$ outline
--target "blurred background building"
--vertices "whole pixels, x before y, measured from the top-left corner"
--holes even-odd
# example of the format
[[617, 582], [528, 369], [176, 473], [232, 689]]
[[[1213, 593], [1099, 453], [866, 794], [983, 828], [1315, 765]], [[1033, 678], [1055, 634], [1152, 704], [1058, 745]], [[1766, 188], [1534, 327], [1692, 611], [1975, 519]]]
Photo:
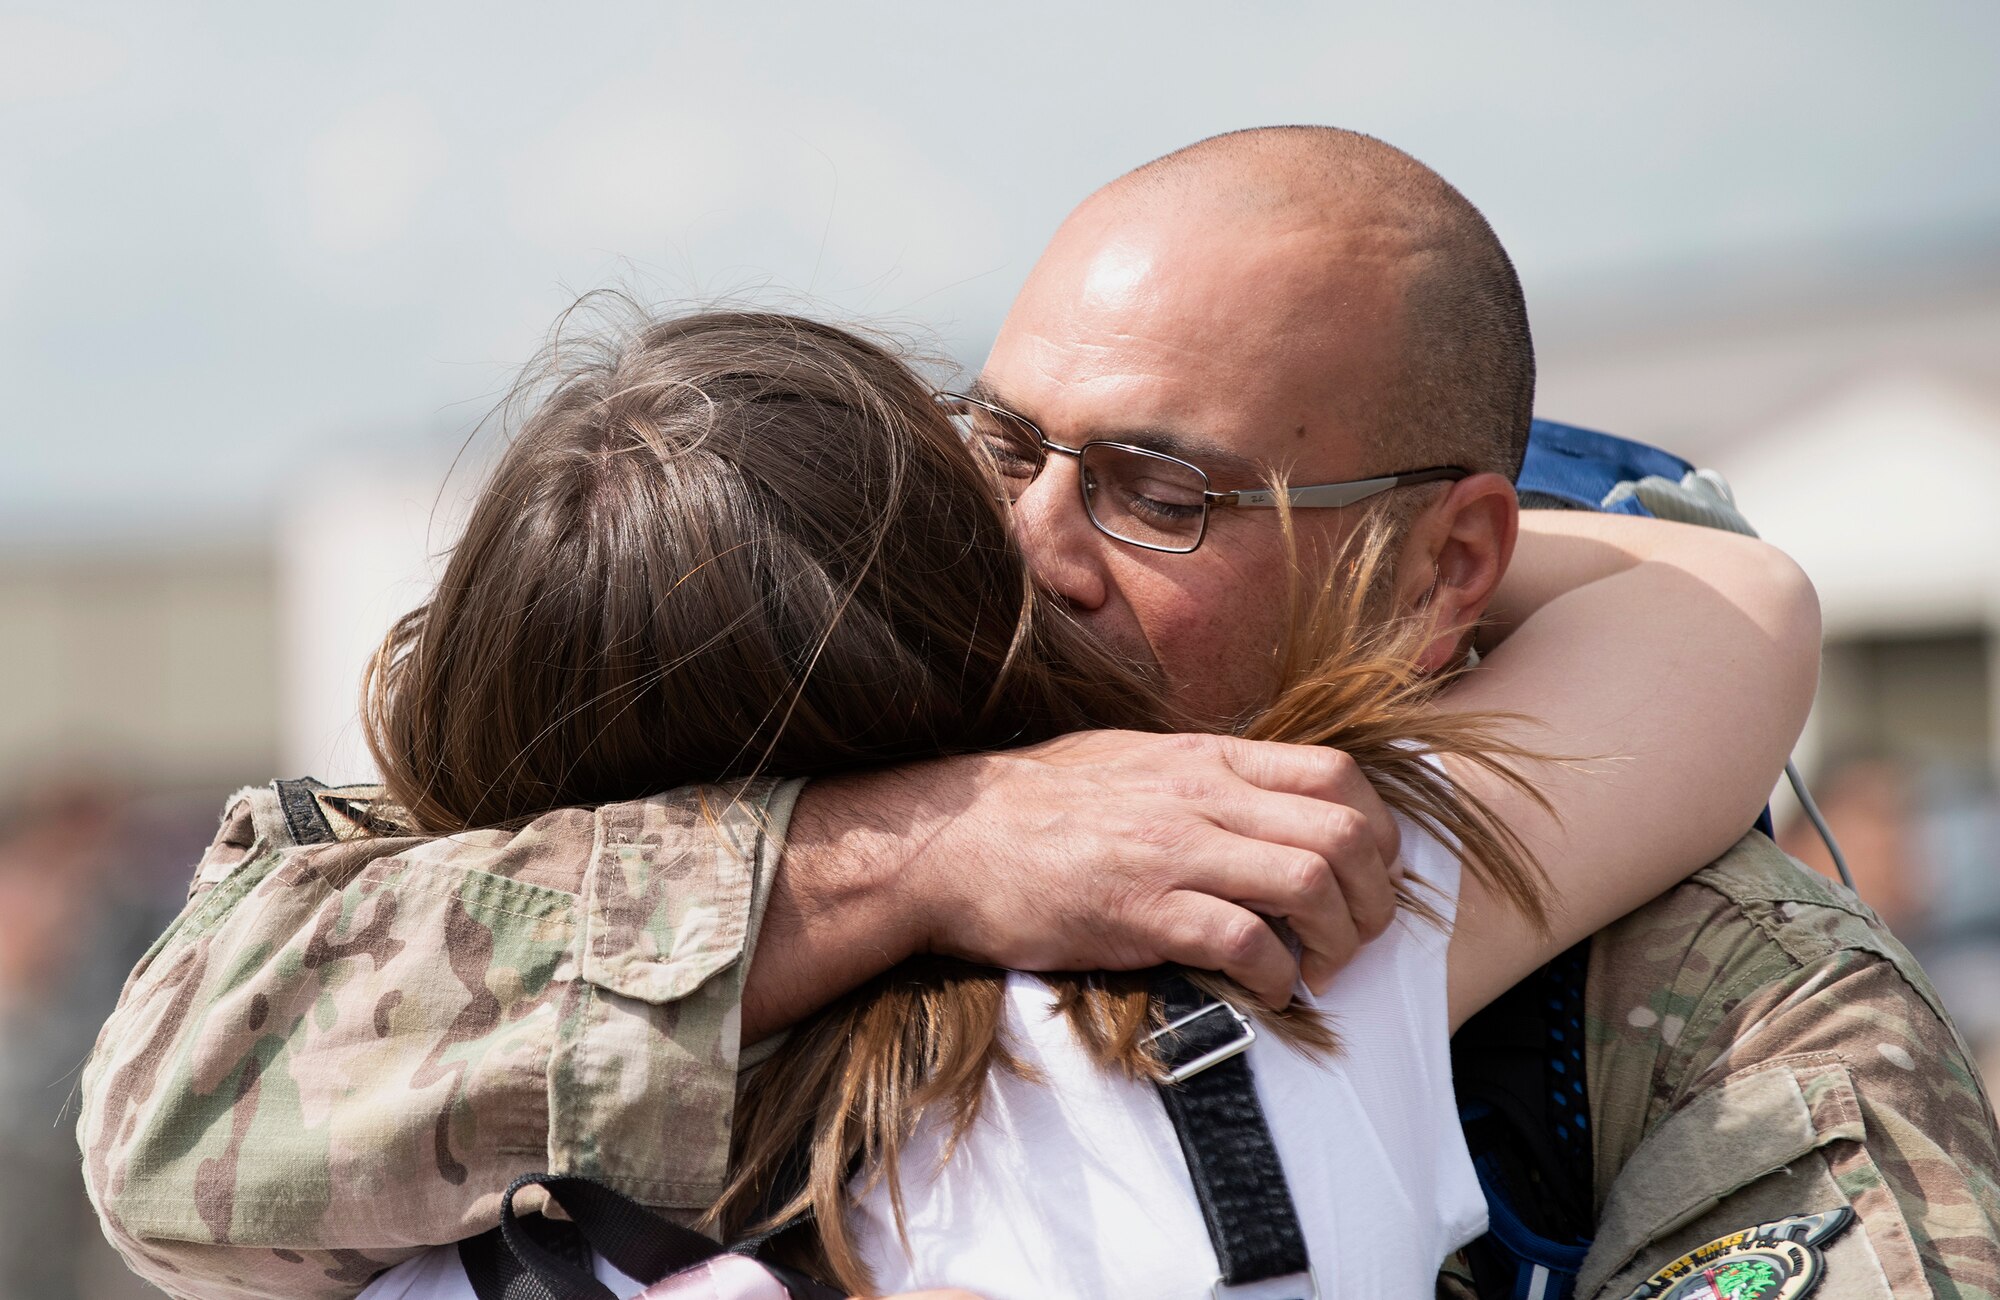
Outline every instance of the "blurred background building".
[[[1862, 895], [1921, 956], [1993, 1079], [2000, 1080], [2000, 694], [2000, 509], [1985, 490], [2000, 467], [2000, 232], [1957, 230], [1917, 241], [1790, 248], [1669, 277], [1637, 272], [1609, 297], [1581, 295], [1537, 313], [1542, 413], [1651, 440], [1723, 472], [1748, 518], [1813, 576], [1822, 601], [1826, 641], [1819, 697], [1797, 757], [1845, 852]], [[1831, 858], [1784, 788], [1775, 801], [1784, 848], [1831, 875]]]
[[[0, 1156], [0, 1300], [140, 1295], [93, 1229], [74, 1172], [74, 1075], [127, 967], [172, 914], [228, 791], [276, 775], [365, 776], [353, 715], [359, 666], [392, 617], [418, 599], [493, 435], [479, 421], [576, 292], [614, 282], [656, 301], [751, 297], [891, 327], [959, 367], [975, 367], [1010, 296], [1062, 213], [1098, 183], [1166, 149], [1239, 125], [1312, 120], [1371, 130], [1435, 165], [1484, 208], [1521, 266], [1541, 351], [1543, 415], [1654, 441], [1724, 471], [1749, 517], [1802, 561], [1821, 589], [1829, 637], [1820, 702], [1800, 754], [1871, 901], [1919, 951], [2000, 1079], [2000, 279], [2000, 9], [1978, 3], [1681, 5], [1670, 14], [1547, 4], [1330, 7], [848, 5], [750, 13], [627, 3], [297, 7], [15, 4], [0, 14], [0, 790]], [[1786, 847], [1822, 868], [1826, 858], [1781, 804]]]

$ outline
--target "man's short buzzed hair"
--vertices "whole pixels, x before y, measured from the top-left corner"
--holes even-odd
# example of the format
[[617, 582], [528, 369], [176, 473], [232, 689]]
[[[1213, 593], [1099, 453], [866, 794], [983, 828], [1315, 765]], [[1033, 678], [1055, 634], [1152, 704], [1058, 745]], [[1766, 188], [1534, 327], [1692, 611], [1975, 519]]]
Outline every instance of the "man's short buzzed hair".
[[[1533, 345], [1521, 285], [1510, 260], [1482, 214], [1457, 190], [1424, 164], [1378, 139], [1356, 132], [1321, 126], [1276, 126], [1229, 132], [1186, 146], [1130, 173], [1115, 184], [1175, 189], [1221, 170], [1239, 171], [1244, 205], [1339, 205], [1392, 225], [1408, 240], [1412, 270], [1405, 288], [1405, 366], [1370, 431], [1385, 455], [1404, 458], [1416, 451], [1426, 464], [1450, 464], [1517, 477], [1532, 420], [1535, 369]], [[1398, 463], [1381, 470], [1418, 468]]]

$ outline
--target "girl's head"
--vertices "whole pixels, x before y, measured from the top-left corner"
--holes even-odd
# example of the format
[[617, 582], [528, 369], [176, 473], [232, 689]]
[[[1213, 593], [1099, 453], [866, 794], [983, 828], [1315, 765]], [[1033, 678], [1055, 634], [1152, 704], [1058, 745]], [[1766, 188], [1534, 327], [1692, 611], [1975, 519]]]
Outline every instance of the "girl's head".
[[1103, 656], [1037, 603], [991, 484], [915, 373], [885, 349], [848, 332], [787, 315], [713, 312], [637, 323], [584, 341], [558, 340], [520, 390], [536, 399], [482, 491], [433, 599], [398, 623], [370, 671], [368, 737], [388, 783], [419, 827], [436, 832], [521, 821], [555, 808], [616, 800], [754, 772], [825, 773], [868, 763], [1014, 743], [1091, 725], [1146, 725], [1157, 709], [1145, 680]]
[[[535, 402], [479, 496], [434, 597], [398, 622], [372, 663], [364, 706], [369, 740], [393, 796], [424, 832], [524, 823], [554, 808], [610, 802], [761, 771], [800, 775], [1013, 744], [1093, 726], [1158, 727], [1167, 721], [1158, 688], [1036, 598], [992, 479], [913, 373], [886, 349], [829, 326], [775, 313], [715, 312], [639, 323], [581, 343], [559, 340], [522, 388]], [[997, 971], [905, 966], [845, 996], [802, 1027], [753, 1077], [735, 1117], [734, 1177], [710, 1216], [727, 1233], [766, 1219], [817, 1223], [803, 1257], [859, 1291], [868, 1281], [842, 1218], [852, 1168], [864, 1152], [895, 1189], [898, 1148], [920, 1114], [941, 1110], [959, 1132], [975, 1118], [988, 1070], [1015, 1068], [999, 1033], [1004, 979]], [[1368, 606], [1388, 526], [1379, 515], [1361, 529], [1338, 591], [1299, 593], [1288, 646], [1276, 647], [1282, 692], [1247, 729], [1259, 738], [1340, 745], [1371, 775], [1389, 806], [1458, 843], [1467, 868], [1538, 916], [1542, 891], [1517, 842], [1473, 800], [1459, 796], [1426, 756], [1449, 750], [1492, 765], [1496, 751], [1476, 720], [1446, 718], [1428, 704], [1438, 686], [1413, 666], [1428, 629], [1385, 618]], [[1077, 1033], [1106, 1068], [1157, 1073], [1145, 1044], [1151, 1014], [1144, 977], [1050, 977]], [[1330, 1051], [1332, 1036], [1312, 1017], [1259, 1015], [1292, 1042]], [[1196, 980], [1256, 1011], [1216, 976]]]

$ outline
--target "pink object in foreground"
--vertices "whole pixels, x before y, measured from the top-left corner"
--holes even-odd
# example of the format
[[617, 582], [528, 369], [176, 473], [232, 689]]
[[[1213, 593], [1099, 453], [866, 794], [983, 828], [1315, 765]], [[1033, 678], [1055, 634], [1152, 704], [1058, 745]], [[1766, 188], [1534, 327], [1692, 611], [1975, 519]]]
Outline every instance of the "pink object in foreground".
[[[790, 1300], [790, 1293], [779, 1279], [753, 1260], [739, 1255], [723, 1255], [654, 1283], [633, 1300]], [[908, 1293], [887, 1300], [980, 1300], [976, 1296], [961, 1290], [951, 1289]]]
[[790, 1292], [778, 1278], [754, 1260], [738, 1255], [724, 1254], [662, 1280], [646, 1288], [635, 1300], [791, 1300]]

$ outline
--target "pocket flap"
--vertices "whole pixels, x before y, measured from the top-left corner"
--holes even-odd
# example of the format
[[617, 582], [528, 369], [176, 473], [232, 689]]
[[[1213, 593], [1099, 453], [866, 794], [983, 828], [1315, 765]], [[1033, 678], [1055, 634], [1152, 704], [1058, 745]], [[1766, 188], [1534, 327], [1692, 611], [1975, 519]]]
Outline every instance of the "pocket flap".
[[681, 1000], [740, 958], [745, 946], [758, 858], [764, 847], [759, 800], [735, 797], [731, 792], [704, 790], [699, 797], [679, 795], [604, 806], [599, 810], [592, 858], [583, 882], [580, 972], [585, 980], [607, 990], [656, 1005]]
[[1673, 1113], [1638, 1146], [1615, 1183], [1599, 1220], [1598, 1236], [1578, 1276], [1577, 1295], [1590, 1295], [1649, 1243], [1704, 1214], [1725, 1197], [1830, 1142], [1863, 1139], [1865, 1130], [1851, 1076], [1837, 1055], [1816, 1054], [1773, 1061], [1725, 1078]]

